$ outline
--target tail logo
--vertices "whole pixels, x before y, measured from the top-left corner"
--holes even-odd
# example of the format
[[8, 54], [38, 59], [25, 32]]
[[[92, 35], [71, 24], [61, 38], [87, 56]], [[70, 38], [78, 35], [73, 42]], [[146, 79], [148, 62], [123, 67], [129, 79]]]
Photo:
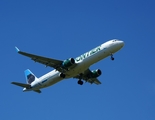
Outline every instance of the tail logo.
[[27, 75], [27, 80], [28, 84], [30, 84], [35, 80], [35, 76], [31, 74]]

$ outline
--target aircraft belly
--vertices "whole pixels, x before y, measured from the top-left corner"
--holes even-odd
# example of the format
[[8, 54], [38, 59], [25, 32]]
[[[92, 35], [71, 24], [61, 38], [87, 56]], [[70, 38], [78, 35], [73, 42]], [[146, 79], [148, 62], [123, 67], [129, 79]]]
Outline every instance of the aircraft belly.
[[64, 79], [58, 76], [60, 75], [55, 76], [47, 79], [49, 80], [44, 84], [42, 86], [44, 87], [42, 88], [50, 86]]
[[52, 85], [62, 80], [64, 78], [59, 77], [59, 72], [54, 70], [46, 74], [40, 78], [39, 79], [32, 87], [32, 89], [36, 89], [34, 90], [44, 88]]
[[62, 80], [62, 78], [58, 77], [50, 80], [49, 81], [46, 85], [45, 87], [51, 86], [52, 85]]
[[87, 69], [88, 69], [89, 66], [82, 64], [84, 63], [79, 63], [76, 67], [65, 73], [66, 75], [66, 79], [69, 78], [73, 77], [83, 72]]

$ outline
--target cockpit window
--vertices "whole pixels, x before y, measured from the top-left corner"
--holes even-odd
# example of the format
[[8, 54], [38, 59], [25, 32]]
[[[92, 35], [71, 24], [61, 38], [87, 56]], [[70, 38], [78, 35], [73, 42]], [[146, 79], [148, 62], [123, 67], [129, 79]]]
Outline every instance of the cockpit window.
[[116, 39], [111, 42], [113, 42], [118, 41]]

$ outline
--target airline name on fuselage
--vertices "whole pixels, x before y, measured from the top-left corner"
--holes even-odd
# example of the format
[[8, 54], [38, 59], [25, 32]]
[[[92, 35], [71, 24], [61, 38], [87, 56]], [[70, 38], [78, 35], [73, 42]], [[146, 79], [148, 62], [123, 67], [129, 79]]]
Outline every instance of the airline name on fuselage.
[[91, 50], [90, 51], [83, 54], [75, 59], [77, 62], [81, 61], [86, 58], [96, 53], [101, 50], [101, 45]]

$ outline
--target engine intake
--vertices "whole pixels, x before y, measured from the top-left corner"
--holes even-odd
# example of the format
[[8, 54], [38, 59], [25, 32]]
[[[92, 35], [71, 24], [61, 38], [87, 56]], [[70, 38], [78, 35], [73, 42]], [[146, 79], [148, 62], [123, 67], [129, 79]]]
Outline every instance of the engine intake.
[[62, 66], [64, 68], [68, 68], [72, 66], [72, 65], [76, 63], [75, 62], [74, 58], [70, 58], [68, 59], [63, 61]]
[[91, 71], [91, 77], [94, 78], [99, 77], [102, 73], [100, 69], [96, 69], [98, 70]]

